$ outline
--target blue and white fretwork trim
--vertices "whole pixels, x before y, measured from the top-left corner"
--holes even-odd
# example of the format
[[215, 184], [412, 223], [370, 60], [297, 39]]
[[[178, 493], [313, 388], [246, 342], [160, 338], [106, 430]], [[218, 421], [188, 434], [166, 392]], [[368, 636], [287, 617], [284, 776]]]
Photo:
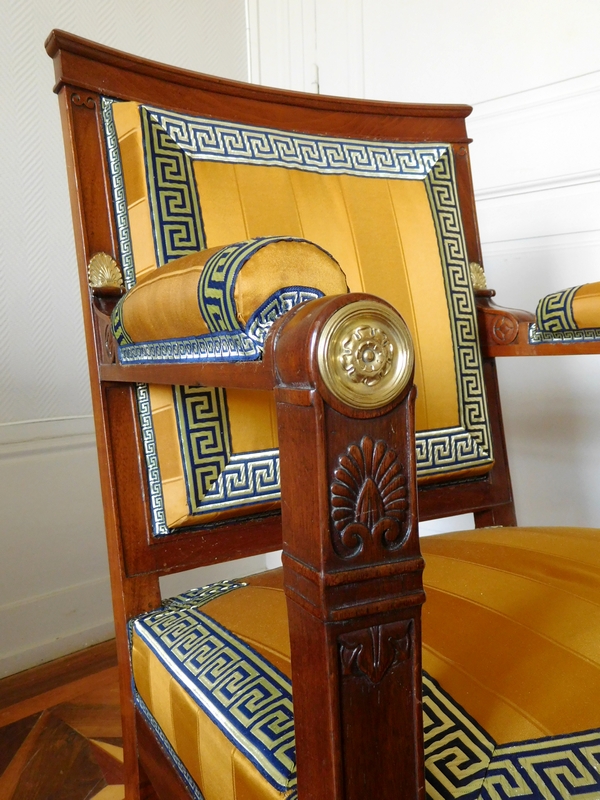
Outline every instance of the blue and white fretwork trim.
[[246, 582], [234, 581], [225, 579], [221, 581], [194, 589], [166, 599], [163, 602], [163, 607], [167, 610], [178, 608], [199, 608], [216, 598], [227, 594], [236, 589], [248, 586]]
[[[127, 290], [133, 287], [136, 281], [128, 213], [121, 158], [113, 116], [113, 105], [115, 101], [109, 98], [102, 97], [102, 111], [110, 177], [124, 283]], [[151, 411], [148, 387], [146, 384], [138, 384], [136, 388], [138, 411], [148, 478], [150, 509], [154, 535], [163, 535], [169, 533], [165, 515], [164, 500]]]
[[262, 350], [246, 333], [240, 331], [201, 335], [197, 337], [190, 337], [120, 345], [118, 349], [119, 362], [125, 365], [151, 363], [206, 363], [226, 361], [252, 361], [261, 358]]
[[493, 464], [493, 448], [486, 398], [473, 293], [471, 289], [465, 240], [458, 202], [454, 160], [450, 150], [437, 161], [424, 182], [431, 206], [441, 259], [454, 346], [460, 428], [425, 432], [418, 437], [417, 452], [417, 469], [420, 476], [441, 474], [474, 467], [484, 467]]
[[169, 672], [227, 737], [255, 766], [271, 785], [281, 791], [291, 790], [296, 784], [295, 735], [291, 685], [289, 679], [251, 647], [198, 609], [184, 608], [144, 616], [134, 621], [134, 629]]
[[200, 512], [205, 498], [231, 458], [231, 442], [225, 390], [217, 387], [172, 386], [172, 390], [177, 414], [177, 422], [187, 495], [188, 507], [191, 514]]
[[210, 332], [233, 331], [241, 329], [235, 299], [235, 292], [238, 275], [245, 263], [263, 248], [282, 242], [293, 242], [315, 246], [309, 241], [294, 237], [261, 237], [228, 245], [209, 257], [202, 271], [198, 284], [198, 305]]
[[561, 291], [555, 292], [542, 298], [539, 302], [536, 311], [536, 323], [539, 330], [551, 331], [574, 330], [578, 328], [573, 313], [573, 302], [574, 298], [581, 286], [575, 286]]
[[344, 174], [386, 178], [423, 179], [442, 155], [448, 151], [448, 145], [436, 143], [420, 144], [366, 141], [300, 134], [173, 113], [149, 106], [144, 107], [185, 153], [195, 160], [230, 162], [283, 167], [330, 174]]
[[560, 330], [540, 330], [534, 322], [529, 327], [529, 343], [534, 345], [539, 344], [552, 344], [556, 343], [565, 344], [572, 344], [586, 342], [596, 342], [600, 341], [600, 328], [588, 329]]
[[161, 266], [179, 257], [206, 248], [206, 243], [199, 197], [193, 173], [193, 162], [141, 106], [140, 113], [142, 126], [148, 191], [157, 266]]
[[117, 136], [114, 122], [113, 111], [114, 99], [102, 97], [102, 111], [111, 185], [118, 237], [120, 257], [125, 289], [129, 289], [136, 283], [133, 255], [123, 174]]
[[428, 800], [531, 800], [564, 800], [568, 798], [595, 799], [600, 797], [600, 729], [499, 745], [431, 677], [423, 672], [423, 700], [426, 790]]
[[496, 743], [428, 674], [423, 672], [423, 714], [426, 786], [428, 800], [448, 800], [459, 797], [463, 800], [479, 800], [481, 789]]
[[250, 317], [246, 326], [247, 335], [262, 349], [267, 335], [275, 320], [297, 305], [324, 296], [322, 291], [306, 286], [289, 286], [279, 290], [270, 296]]
[[149, 389], [148, 384], [137, 384], [136, 389], [138, 412], [148, 480], [149, 496], [151, 516], [154, 535], [159, 536], [171, 533], [167, 526], [161, 477], [157, 451], [154, 427], [152, 417]]
[[228, 462], [202, 501], [200, 513], [235, 507], [236, 508], [272, 502], [279, 502], [281, 497], [279, 451], [275, 449], [238, 454], [232, 454]]
[[600, 797], [600, 730], [594, 730], [499, 746], [494, 751], [481, 791], [480, 800], [559, 800], [568, 799], [594, 800]]

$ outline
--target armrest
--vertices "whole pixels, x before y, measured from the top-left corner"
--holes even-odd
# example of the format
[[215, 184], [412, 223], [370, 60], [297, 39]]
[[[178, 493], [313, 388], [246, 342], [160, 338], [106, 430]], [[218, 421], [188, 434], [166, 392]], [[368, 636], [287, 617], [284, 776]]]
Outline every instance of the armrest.
[[[145, 276], [126, 292], [116, 284], [121, 280], [116, 263], [109, 270], [112, 283], [92, 286], [96, 341], [102, 380], [197, 386], [202, 373], [202, 384], [232, 388], [272, 389], [271, 368], [262, 358], [266, 336], [275, 320], [295, 305], [323, 296], [348, 293], [345, 276], [336, 260], [319, 246], [306, 240], [289, 237], [264, 237], [196, 252], [177, 259]], [[99, 263], [103, 266], [110, 257], [99, 254]]]
[[[294, 695], [299, 795], [324, 800], [361, 797], [365, 784], [374, 797], [394, 797], [424, 798], [421, 694], [420, 609], [425, 598], [422, 586], [423, 561], [419, 552], [414, 435], [413, 347], [407, 329], [397, 312], [384, 302], [363, 294], [322, 298], [294, 309], [276, 323], [266, 343], [265, 358], [273, 358], [281, 459], [283, 560], [290, 629], [293, 682], [303, 689]], [[349, 724], [368, 719], [368, 725]]]
[[481, 345], [484, 357], [529, 356], [600, 354], [600, 338], [588, 338], [583, 331], [571, 331], [561, 335], [541, 335], [536, 326], [536, 315], [527, 311], [500, 307], [491, 300], [496, 294], [494, 290], [486, 289], [474, 289]]

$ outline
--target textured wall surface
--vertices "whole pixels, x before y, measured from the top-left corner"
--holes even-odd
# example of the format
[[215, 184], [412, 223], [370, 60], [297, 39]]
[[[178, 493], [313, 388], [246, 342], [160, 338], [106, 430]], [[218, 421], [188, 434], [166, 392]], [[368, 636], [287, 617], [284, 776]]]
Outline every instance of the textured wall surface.
[[3, 378], [0, 387], [0, 422], [6, 422], [90, 414], [90, 406], [77, 285], [74, 279], [74, 251], [57, 98], [52, 94], [53, 66], [42, 45], [51, 28], [61, 28], [114, 47], [176, 65], [238, 79], [247, 77], [244, 0], [203, 0], [179, 0], [140, 2], [136, 0], [22, 0], [3, 3], [0, 30], [0, 68], [3, 78], [1, 142], [4, 155], [2, 204], [3, 290], [0, 296], [0, 366]]
[[[58, 105], [52, 93], [53, 69], [42, 43], [53, 26], [147, 57], [232, 78], [250, 77], [256, 82], [304, 90], [408, 101], [475, 103], [469, 127], [486, 271], [501, 304], [532, 308], [543, 293], [600, 277], [600, 152], [595, 141], [600, 124], [600, 52], [597, 47], [600, 7], [596, 0], [509, 0], [494, 4], [471, 0], [368, 0], [147, 0], [4, 0], [0, 9], [0, 67], [3, 78], [0, 136], [5, 156], [1, 176], [2, 291], [0, 295], [0, 545], [0, 676], [109, 637], [112, 626], [102, 519]], [[600, 358], [502, 361], [504, 412], [520, 521], [555, 525], [569, 520], [600, 527], [599, 416]], [[194, 576], [195, 582], [259, 569], [260, 561], [227, 566], [217, 574]], [[182, 580], [170, 577], [166, 592], [179, 590]], [[248, 9], [249, 53], [246, 46], [246, 4]]]
[[0, 532], [0, 677], [111, 636], [112, 627], [108, 575], [73, 239], [58, 103], [52, 91], [54, 80], [53, 65], [42, 46], [52, 28], [60, 28], [135, 54], [191, 69], [238, 79], [247, 78], [246, 18], [244, 0], [144, 0], [4, 0], [0, 5], [0, 73], [2, 77], [2, 121], [0, 131], [3, 157], [0, 224], [2, 246], [0, 308]]
[[[597, 46], [600, 6], [595, 0], [506, 0], [501, 3], [483, 3], [478, 0], [418, 0], [249, 0], [252, 81], [302, 90], [410, 102], [471, 103], [475, 109], [466, 126], [474, 141], [470, 149], [486, 273], [500, 305], [534, 310], [538, 299], [551, 291], [600, 279], [600, 150], [596, 145], [600, 120], [600, 52]], [[600, 468], [597, 457], [600, 447], [600, 356], [582, 356], [573, 358], [504, 359], [499, 364], [506, 431], [519, 519], [522, 523], [600, 525]], [[422, 527], [441, 530], [471, 522], [462, 519]]]

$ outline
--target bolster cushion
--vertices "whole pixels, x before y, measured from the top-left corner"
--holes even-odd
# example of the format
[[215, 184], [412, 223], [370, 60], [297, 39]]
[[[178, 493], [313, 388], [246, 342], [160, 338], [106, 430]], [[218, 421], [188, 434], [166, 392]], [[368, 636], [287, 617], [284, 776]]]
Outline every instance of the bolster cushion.
[[548, 332], [600, 328], [600, 282], [596, 282], [574, 287], [550, 294], [541, 299], [536, 309], [536, 323], [539, 330]]
[[113, 330], [119, 345], [196, 337], [206, 337], [234, 332], [247, 336], [261, 349], [269, 329], [276, 318], [298, 303], [325, 295], [347, 293], [346, 278], [336, 260], [319, 246], [306, 240], [287, 237], [265, 237], [192, 253], [171, 262], [138, 282], [119, 302], [113, 314]]

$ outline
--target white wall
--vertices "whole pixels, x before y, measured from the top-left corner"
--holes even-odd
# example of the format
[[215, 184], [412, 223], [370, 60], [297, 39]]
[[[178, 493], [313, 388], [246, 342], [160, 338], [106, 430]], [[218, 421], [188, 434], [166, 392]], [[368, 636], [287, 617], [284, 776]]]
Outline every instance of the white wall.
[[[244, 0], [147, 0], [22, 0], [3, 4], [0, 29], [3, 165], [0, 221], [3, 251], [0, 302], [0, 503], [0, 677], [108, 637], [112, 629], [104, 539], [58, 106], [52, 92], [53, 68], [41, 45], [53, 26], [147, 57], [236, 79], [247, 78], [247, 54], [253, 81], [299, 89], [406, 101], [475, 103], [469, 126], [486, 270], [502, 304], [531, 308], [545, 292], [600, 277], [600, 151], [595, 142], [599, 128], [600, 56], [596, 43], [600, 6], [595, 0], [505, 0], [500, 4], [469, 0], [247, 0], [250, 50], [246, 53]], [[598, 401], [600, 397], [598, 358], [502, 361], [504, 410], [520, 521], [553, 524], [571, 521], [600, 526]], [[260, 564], [224, 566], [230, 576]], [[180, 581], [167, 579], [167, 592], [179, 589]]]
[[76, 268], [58, 103], [52, 92], [55, 72], [42, 44], [52, 28], [60, 28], [139, 55], [193, 69], [242, 80], [247, 77], [246, 18], [244, 0], [143, 0], [21, 0], [1, 3], [0, 36], [2, 189], [0, 218], [2, 287], [0, 294], [0, 544], [0, 677], [110, 637], [112, 628], [106, 554]]
[[[597, 44], [600, 27], [600, 4], [595, 0], [506, 0], [494, 3], [464, 0], [249, 0], [252, 81], [306, 91], [410, 102], [457, 102], [475, 105], [467, 127], [474, 140], [471, 151], [487, 282], [496, 291], [498, 304], [534, 310], [538, 299], [548, 292], [600, 278], [600, 51]], [[499, 363], [506, 431], [519, 519], [522, 524], [580, 524], [600, 527], [600, 356], [506, 360]], [[463, 519], [425, 527], [439, 530], [470, 523]]]

